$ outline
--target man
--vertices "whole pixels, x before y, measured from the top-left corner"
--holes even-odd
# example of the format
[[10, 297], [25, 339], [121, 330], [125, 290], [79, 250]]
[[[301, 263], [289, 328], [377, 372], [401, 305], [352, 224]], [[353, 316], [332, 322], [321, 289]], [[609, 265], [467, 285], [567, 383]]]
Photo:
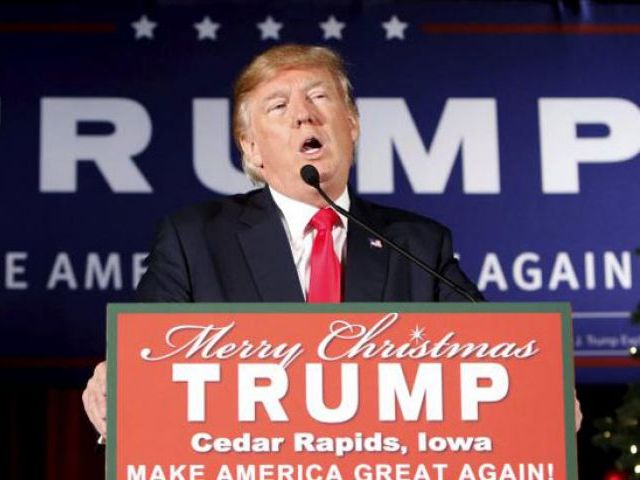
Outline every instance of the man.
[[[319, 194], [301, 180], [299, 172], [302, 165], [311, 164], [318, 169], [322, 186], [331, 198], [350, 208], [352, 213], [381, 230], [480, 299], [480, 294], [460, 270], [452, 254], [449, 231], [434, 222], [409, 213], [373, 205], [347, 194], [347, 182], [359, 129], [358, 115], [341, 59], [330, 50], [319, 47], [285, 45], [270, 49], [255, 59], [240, 75], [235, 85], [234, 137], [243, 154], [244, 169], [252, 179], [267, 184], [268, 188], [210, 203], [186, 210], [165, 221], [149, 259], [148, 271], [138, 287], [139, 301], [172, 301], [197, 302], [304, 301], [309, 281], [308, 268], [313, 232], [307, 225], [317, 209], [326, 206]], [[387, 249], [371, 246], [371, 236], [342, 219], [335, 231], [337, 254], [344, 266], [343, 301], [403, 301], [464, 300], [460, 296]]]
[[[357, 226], [331, 211], [316, 190], [303, 182], [299, 172], [303, 165], [312, 164], [319, 172], [321, 186], [334, 201], [408, 250], [479, 300], [483, 297], [460, 269], [454, 257], [449, 230], [429, 219], [403, 211], [371, 204], [350, 193], [346, 187], [359, 130], [358, 114], [342, 61], [338, 55], [325, 47], [282, 45], [270, 49], [255, 58], [240, 75], [235, 86], [234, 137], [242, 153], [245, 172], [254, 180], [267, 184], [265, 188], [187, 209], [164, 221], [148, 260], [148, 269], [136, 290], [139, 301], [192, 302], [413, 301], [465, 301], [464, 297], [387, 248]], [[83, 394], [85, 408], [92, 423], [103, 436], [106, 432], [106, 366], [101, 362]]]

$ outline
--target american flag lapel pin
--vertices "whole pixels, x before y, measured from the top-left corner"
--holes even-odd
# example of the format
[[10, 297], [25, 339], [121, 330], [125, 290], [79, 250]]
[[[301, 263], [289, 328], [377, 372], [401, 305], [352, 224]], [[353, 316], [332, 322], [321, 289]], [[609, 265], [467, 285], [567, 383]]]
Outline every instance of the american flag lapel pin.
[[382, 248], [383, 245], [382, 244], [381, 240], [376, 238], [369, 238], [369, 246], [372, 248]]

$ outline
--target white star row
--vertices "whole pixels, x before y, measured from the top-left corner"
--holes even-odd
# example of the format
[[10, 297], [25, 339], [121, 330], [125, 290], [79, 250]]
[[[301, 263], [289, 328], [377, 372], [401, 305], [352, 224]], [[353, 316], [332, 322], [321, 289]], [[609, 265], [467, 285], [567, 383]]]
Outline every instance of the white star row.
[[[275, 20], [270, 14], [261, 22], [256, 23], [256, 27], [260, 32], [260, 36], [261, 40], [280, 40], [280, 30], [283, 28], [284, 24]], [[221, 28], [221, 24], [211, 20], [209, 16], [205, 16], [201, 21], [193, 24], [193, 26], [197, 31], [197, 36], [198, 40], [217, 40], [217, 32]], [[330, 15], [327, 20], [318, 24], [323, 33], [323, 40], [335, 39], [342, 40], [342, 31], [346, 26], [346, 22], [340, 22], [334, 15]], [[387, 22], [381, 22], [381, 27], [385, 30], [386, 40], [396, 39], [404, 40], [405, 31], [409, 24], [400, 20], [396, 15], [392, 15]], [[146, 15], [142, 15], [139, 20], [131, 23], [132, 28], [134, 29], [135, 39], [154, 39], [154, 29], [158, 27], [158, 23], [150, 20]]]

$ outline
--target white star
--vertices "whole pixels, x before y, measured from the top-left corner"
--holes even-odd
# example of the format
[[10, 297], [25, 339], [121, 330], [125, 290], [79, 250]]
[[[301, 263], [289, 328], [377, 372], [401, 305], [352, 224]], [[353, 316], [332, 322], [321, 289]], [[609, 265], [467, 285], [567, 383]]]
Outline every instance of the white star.
[[332, 14], [327, 21], [319, 23], [320, 28], [323, 30], [323, 39], [326, 40], [334, 38], [342, 40], [342, 29], [345, 28], [346, 24], [337, 20]]
[[132, 27], [135, 31], [135, 39], [147, 38], [152, 39], [154, 38], [153, 30], [157, 27], [157, 23], [149, 20], [146, 15], [142, 15], [138, 21], [130, 23]]
[[420, 327], [420, 328], [416, 325], [412, 331], [411, 329], [410, 337], [410, 341], [415, 341], [413, 342], [417, 343], [422, 340], [423, 340], [424, 328], [425, 327]]
[[279, 40], [279, 31], [283, 26], [283, 24], [275, 21], [272, 16], [268, 15], [264, 21], [256, 24], [256, 26], [261, 32], [261, 40], [272, 39]]
[[404, 40], [404, 30], [408, 27], [408, 23], [400, 21], [396, 15], [393, 15], [388, 21], [381, 24], [386, 31], [386, 39], [389, 40], [395, 38], [399, 39]]
[[193, 24], [194, 28], [198, 31], [198, 40], [210, 39], [211, 40], [217, 40], [217, 31], [220, 27], [220, 23], [212, 22], [209, 16], [205, 16], [202, 21]]

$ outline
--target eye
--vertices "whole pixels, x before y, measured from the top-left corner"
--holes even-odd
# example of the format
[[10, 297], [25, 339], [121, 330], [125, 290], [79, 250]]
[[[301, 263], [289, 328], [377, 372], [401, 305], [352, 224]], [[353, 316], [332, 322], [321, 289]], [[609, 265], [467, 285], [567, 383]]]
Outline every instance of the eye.
[[272, 112], [273, 111], [275, 112], [283, 110], [286, 106], [286, 103], [284, 102], [278, 102], [268, 107], [268, 112]]

